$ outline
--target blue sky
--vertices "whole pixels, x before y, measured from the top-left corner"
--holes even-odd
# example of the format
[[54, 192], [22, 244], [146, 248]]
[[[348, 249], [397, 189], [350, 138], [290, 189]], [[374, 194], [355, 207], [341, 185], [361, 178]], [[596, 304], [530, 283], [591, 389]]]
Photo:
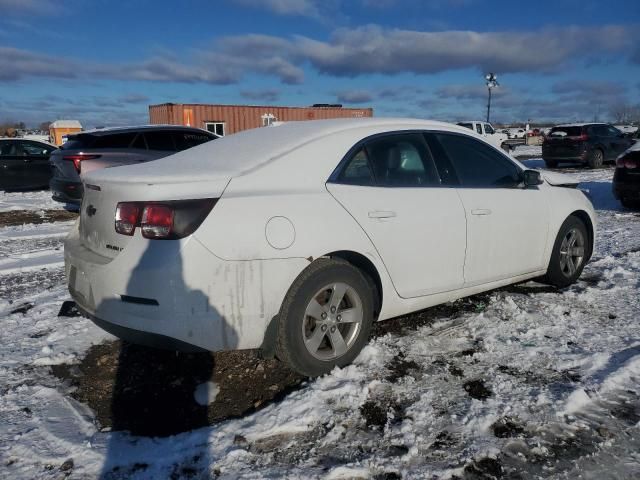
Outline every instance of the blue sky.
[[640, 1], [634, 0], [601, 2], [596, 0], [514, 1], [464, 0], [206, 0], [130, 0], [122, 3], [103, 0], [0, 0], [0, 120], [25, 121], [28, 125], [58, 118], [80, 119], [86, 127], [148, 122], [148, 104], [171, 102], [308, 106], [313, 103], [341, 103], [347, 106], [372, 106], [376, 116], [407, 116], [448, 120], [483, 117], [487, 103], [483, 74], [494, 70], [500, 83], [492, 104], [492, 120], [499, 122], [607, 120], [623, 106], [640, 105]]

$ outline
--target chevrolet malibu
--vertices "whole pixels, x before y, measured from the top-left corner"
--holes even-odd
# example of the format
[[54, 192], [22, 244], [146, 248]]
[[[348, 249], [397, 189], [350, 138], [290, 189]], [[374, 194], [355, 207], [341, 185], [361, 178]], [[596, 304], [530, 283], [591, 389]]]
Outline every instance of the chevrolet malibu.
[[65, 260], [69, 291], [83, 313], [104, 329], [128, 341], [165, 348], [219, 350], [259, 348], [278, 357], [300, 373], [315, 377], [352, 361], [367, 342], [372, 323], [523, 280], [538, 279], [561, 288], [575, 282], [592, 253], [596, 222], [592, 205], [570, 177], [555, 173], [529, 170], [464, 127], [444, 123], [407, 119], [343, 119], [297, 122], [238, 133], [150, 163], [89, 172], [85, 179], [85, 192], [79, 220], [65, 242]]

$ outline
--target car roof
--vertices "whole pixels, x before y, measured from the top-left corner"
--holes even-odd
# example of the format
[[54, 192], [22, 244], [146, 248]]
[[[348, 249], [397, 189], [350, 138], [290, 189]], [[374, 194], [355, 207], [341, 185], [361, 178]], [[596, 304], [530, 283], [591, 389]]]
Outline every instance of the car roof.
[[146, 131], [180, 130], [201, 132], [217, 136], [214, 132], [210, 132], [206, 130], [195, 127], [176, 125], [162, 124], [160, 125], [145, 125], [131, 126], [109, 127], [87, 130], [73, 134], [73, 136], [87, 134], [87, 135], [100, 136], [118, 133], [124, 133]]
[[26, 141], [33, 142], [41, 144], [48, 146], [52, 146], [55, 147], [55, 145], [49, 143], [44, 141], [35, 139], [20, 137], [2, 137], [1, 136], [0, 141]]
[[[139, 182], [142, 177], [148, 182], [190, 182], [197, 176], [201, 181], [211, 177], [225, 177], [243, 175], [270, 164], [285, 155], [309, 143], [324, 139], [332, 135], [353, 132], [353, 144], [361, 139], [375, 134], [398, 130], [439, 130], [455, 132], [480, 138], [467, 128], [448, 123], [420, 119], [371, 117], [287, 122], [275, 128], [256, 128], [223, 137], [161, 159], [150, 162], [151, 166], [144, 164], [126, 166], [119, 168], [98, 170], [89, 174], [96, 181], [124, 182]], [[185, 168], [176, 171], [176, 165], [181, 165]]]
[[582, 123], [571, 123], [555, 125], [555, 126], [551, 128], [565, 127], [579, 127], [595, 125], [609, 125], [609, 124], [602, 122], [586, 122]]

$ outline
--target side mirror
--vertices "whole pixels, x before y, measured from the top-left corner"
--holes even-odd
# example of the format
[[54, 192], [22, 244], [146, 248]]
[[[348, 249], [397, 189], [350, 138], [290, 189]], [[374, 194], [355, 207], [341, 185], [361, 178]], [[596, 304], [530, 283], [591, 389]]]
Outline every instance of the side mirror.
[[523, 173], [523, 181], [525, 188], [537, 186], [543, 183], [543, 180], [540, 172], [535, 170], [525, 170]]

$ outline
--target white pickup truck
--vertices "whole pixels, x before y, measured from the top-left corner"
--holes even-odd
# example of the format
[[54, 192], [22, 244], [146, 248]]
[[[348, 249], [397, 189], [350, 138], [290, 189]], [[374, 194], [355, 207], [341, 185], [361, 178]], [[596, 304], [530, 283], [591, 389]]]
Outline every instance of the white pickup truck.
[[508, 143], [504, 143], [508, 140], [508, 135], [504, 133], [500, 133], [495, 130], [490, 123], [478, 121], [463, 121], [456, 124], [470, 129], [482, 136], [488, 141], [494, 145], [508, 152], [511, 148]]

